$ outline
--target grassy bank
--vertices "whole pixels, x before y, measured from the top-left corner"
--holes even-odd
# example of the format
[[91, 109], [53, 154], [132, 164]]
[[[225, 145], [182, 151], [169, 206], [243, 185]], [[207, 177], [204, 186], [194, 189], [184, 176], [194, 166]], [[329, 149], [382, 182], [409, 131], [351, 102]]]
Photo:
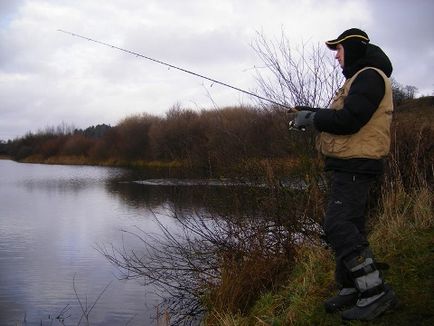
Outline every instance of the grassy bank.
[[[390, 269], [384, 272], [385, 280], [395, 289], [400, 301], [400, 306], [391, 313], [384, 315], [370, 323], [353, 322], [349, 325], [434, 325], [434, 220], [433, 203], [434, 193], [426, 187], [407, 193], [401, 185], [384, 194], [382, 211], [371, 222], [375, 225], [369, 239], [377, 259], [390, 265]], [[341, 321], [339, 314], [325, 314], [322, 304], [324, 300], [335, 293], [333, 274], [334, 266], [331, 251], [322, 246], [309, 244], [297, 248], [295, 265], [287, 282], [277, 290], [263, 294], [247, 314], [243, 315], [227, 314], [223, 312], [211, 311], [206, 322], [209, 325], [340, 325]]]

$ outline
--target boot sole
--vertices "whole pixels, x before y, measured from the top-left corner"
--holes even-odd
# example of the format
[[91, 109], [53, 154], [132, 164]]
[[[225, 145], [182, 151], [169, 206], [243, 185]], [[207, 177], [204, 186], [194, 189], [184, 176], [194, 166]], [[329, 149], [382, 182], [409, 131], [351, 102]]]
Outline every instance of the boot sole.
[[370, 321], [376, 318], [382, 314], [386, 312], [391, 310], [397, 306], [399, 302], [393, 291], [390, 292], [385, 295], [391, 295], [391, 298], [383, 303], [383, 304], [379, 306], [370, 313], [368, 317], [359, 318], [357, 319], [345, 318], [344, 314], [342, 315], [342, 319], [346, 321], [354, 320], [369, 321]]
[[385, 313], [394, 309], [398, 304], [398, 300], [395, 296], [393, 299], [386, 303], [382, 306], [375, 310], [373, 315], [366, 319], [364, 320], [370, 321]]

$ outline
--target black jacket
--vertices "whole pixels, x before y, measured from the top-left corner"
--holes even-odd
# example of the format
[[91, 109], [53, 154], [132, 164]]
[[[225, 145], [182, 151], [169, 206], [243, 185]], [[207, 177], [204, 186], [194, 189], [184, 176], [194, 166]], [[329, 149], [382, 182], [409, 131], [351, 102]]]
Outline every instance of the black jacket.
[[[314, 120], [314, 124], [317, 130], [339, 135], [352, 134], [358, 132], [370, 119], [384, 97], [385, 91], [385, 86], [384, 81], [380, 74], [372, 69], [361, 72], [353, 82], [344, 103], [344, 108], [341, 110], [318, 110], [315, 115]], [[361, 173], [378, 174], [383, 172], [383, 165], [382, 160], [368, 159], [359, 158], [353, 159], [342, 159], [326, 157], [325, 166], [325, 170], [334, 170], [355, 173]], [[348, 79], [361, 69], [367, 67], [374, 67], [383, 71], [387, 77], [390, 77], [392, 72], [392, 66], [388, 57], [379, 47], [369, 43], [365, 56], [349, 67], [344, 67], [343, 72], [344, 76]]]

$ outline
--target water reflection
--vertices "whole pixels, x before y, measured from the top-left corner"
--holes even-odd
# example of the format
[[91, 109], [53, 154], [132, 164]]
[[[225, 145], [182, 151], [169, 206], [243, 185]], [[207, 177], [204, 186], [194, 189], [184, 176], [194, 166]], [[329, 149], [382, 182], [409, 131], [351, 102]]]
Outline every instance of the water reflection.
[[51, 179], [53, 180], [26, 180], [22, 181], [21, 185], [27, 190], [31, 192], [35, 191], [58, 192], [78, 192], [90, 187], [97, 185], [93, 182], [85, 179], [66, 180], [57, 180]]
[[213, 185], [182, 186], [141, 183], [135, 181], [161, 178], [162, 172], [156, 175], [149, 172], [110, 168], [25, 164], [0, 160], [0, 324], [15, 324], [23, 321], [25, 315], [29, 324], [47, 320], [48, 316], [56, 315], [69, 304], [71, 317], [67, 324], [74, 324], [82, 314], [72, 285], [75, 276], [78, 295], [92, 303], [108, 283], [113, 282], [92, 312], [91, 325], [125, 325], [150, 325], [160, 298], [154, 293], [154, 289], [141, 286], [135, 282], [118, 281], [114, 276], [119, 274], [95, 248], [101, 245], [123, 246], [140, 251], [143, 244], [123, 235], [122, 230], [155, 233], [161, 231], [155, 221], [155, 216], [170, 229], [177, 229], [176, 221], [172, 218], [173, 214], [188, 217], [190, 212], [204, 212], [221, 216], [261, 216], [261, 201], [270, 190], [264, 187], [246, 187], [239, 185], [224, 187]]
[[119, 198], [127, 205], [136, 209], [143, 208], [153, 211], [162, 206], [167, 207], [175, 214], [188, 216], [192, 212], [197, 212], [206, 209], [207, 213], [224, 216], [237, 214], [240, 215], [255, 216], [262, 213], [258, 209], [261, 199], [266, 197], [268, 189], [261, 187], [229, 186], [225, 187], [210, 185], [182, 186], [175, 186], [170, 183], [167, 185], [156, 185], [144, 183], [138, 183], [134, 181], [125, 182], [111, 181], [106, 184], [107, 191], [115, 197]]
[[[66, 324], [77, 324], [81, 312], [73, 286], [73, 280], [76, 276], [76, 289], [79, 296], [91, 304], [106, 285], [113, 282], [91, 313], [91, 325], [121, 325], [130, 320], [129, 325], [151, 324], [156, 304], [160, 301], [151, 288], [145, 288], [134, 282], [118, 282], [114, 276], [117, 272], [95, 248], [98, 244], [107, 243], [134, 247], [138, 244], [122, 238], [121, 230], [138, 227], [155, 232], [158, 228], [153, 222], [153, 215], [145, 210], [133, 207], [107, 191], [105, 184], [123, 177], [124, 171], [119, 169], [21, 164], [9, 161], [0, 161], [0, 324], [4, 325], [21, 323], [26, 319], [29, 325], [49, 322], [49, 316], [53, 317], [69, 305], [69, 318]], [[161, 216], [168, 223], [172, 222], [165, 216]]]

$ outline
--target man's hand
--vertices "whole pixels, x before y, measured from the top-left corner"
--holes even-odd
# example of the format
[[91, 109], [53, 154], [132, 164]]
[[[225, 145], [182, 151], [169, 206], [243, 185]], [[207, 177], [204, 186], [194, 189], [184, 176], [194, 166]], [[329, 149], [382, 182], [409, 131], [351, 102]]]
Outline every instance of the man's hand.
[[295, 115], [293, 119], [290, 123], [290, 129], [293, 128], [303, 131], [304, 131], [308, 128], [313, 127], [314, 123], [313, 120], [316, 113], [311, 111], [304, 110], [298, 111], [295, 109], [290, 113]]

